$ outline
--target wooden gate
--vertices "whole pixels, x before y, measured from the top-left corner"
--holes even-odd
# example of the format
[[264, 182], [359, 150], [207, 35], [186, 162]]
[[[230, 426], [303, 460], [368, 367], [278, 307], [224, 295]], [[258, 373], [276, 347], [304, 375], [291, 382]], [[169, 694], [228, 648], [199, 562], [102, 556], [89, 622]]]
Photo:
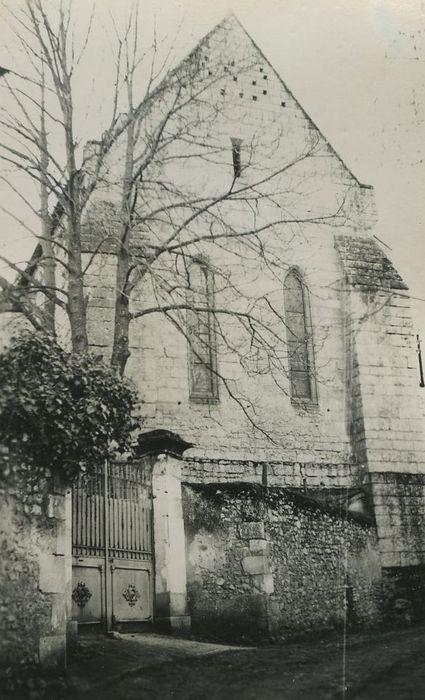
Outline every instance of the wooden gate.
[[109, 465], [91, 477], [81, 477], [73, 488], [73, 590], [72, 597], [73, 617], [80, 625], [102, 625], [107, 628], [126, 626], [136, 623], [150, 623], [153, 619], [153, 546], [151, 480], [147, 478], [141, 465], [120, 463]]

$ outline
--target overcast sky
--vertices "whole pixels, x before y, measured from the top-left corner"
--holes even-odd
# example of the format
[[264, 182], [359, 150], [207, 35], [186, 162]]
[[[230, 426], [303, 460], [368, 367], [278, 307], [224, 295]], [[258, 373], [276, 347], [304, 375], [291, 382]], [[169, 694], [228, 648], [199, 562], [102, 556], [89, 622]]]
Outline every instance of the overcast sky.
[[[425, 173], [425, 2], [418, 0], [235, 0], [216, 0], [206, 3], [194, 0], [140, 0], [140, 6], [150, 19], [154, 9], [157, 19], [158, 33], [172, 36], [179, 26], [178, 53], [187, 51], [232, 9], [308, 113], [359, 180], [375, 187], [379, 219], [374, 233], [391, 247], [390, 256], [409, 285], [412, 296], [425, 299], [425, 277], [423, 273], [425, 257]], [[108, 20], [108, 10], [123, 12], [130, 3], [125, 0], [98, 0], [96, 8], [97, 21], [96, 38], [98, 50], [93, 53], [92, 63], [99, 78], [98, 90], [110, 82], [109, 69], [103, 58], [106, 44], [101, 26]], [[12, 232], [12, 227], [3, 214], [0, 218], [2, 240], [1, 253], [24, 258], [30, 244], [25, 234]], [[425, 301], [415, 303], [418, 324], [425, 336]], [[74, 0], [83, 17], [88, 4], [87, 0]], [[0, 51], [0, 65], [9, 64], [11, 55]], [[6, 188], [0, 185], [0, 203], [8, 202]], [[97, 125], [94, 121], [89, 137], [97, 137]], [[9, 40], [6, 27], [0, 22], [0, 33]], [[20, 0], [8, 0], [10, 6], [16, 6]], [[11, 235], [20, 242], [11, 244]]]

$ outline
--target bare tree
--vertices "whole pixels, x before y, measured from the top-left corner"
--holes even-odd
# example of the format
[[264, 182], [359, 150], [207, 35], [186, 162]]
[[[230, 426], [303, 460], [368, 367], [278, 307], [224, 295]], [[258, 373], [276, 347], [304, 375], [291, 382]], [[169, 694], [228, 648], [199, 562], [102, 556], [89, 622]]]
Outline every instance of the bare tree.
[[[38, 328], [55, 333], [54, 309], [59, 307], [68, 317], [73, 351], [81, 353], [89, 349], [88, 307], [91, 303], [89, 277], [97, 261], [107, 254], [116, 261], [111, 364], [123, 374], [128, 360], [130, 324], [147, 315], [160, 314], [188, 340], [195, 359], [223, 384], [247, 414], [250, 397], [243, 396], [216, 363], [210, 347], [220, 347], [238, 357], [246, 373], [270, 373], [278, 387], [282, 388], [281, 376], [287, 374], [287, 330], [280, 293], [287, 264], [285, 252], [295, 235], [301, 235], [310, 226], [346, 226], [359, 183], [347, 180], [325, 207], [314, 193], [309, 172], [330, 148], [313, 128], [303, 139], [288, 143], [279, 116], [268, 116], [267, 128], [243, 129], [240, 107], [234, 119], [236, 102], [229, 98], [230, 89], [238, 90], [257, 60], [257, 49], [230, 54], [226, 26], [205, 40], [176, 68], [169, 69], [170, 55], [155, 35], [147, 47], [141, 40], [141, 23], [136, 5], [123, 29], [112, 21], [115, 57], [114, 91], [111, 98], [109, 127], [81, 152], [81, 142], [75, 131], [74, 77], [90, 40], [92, 18], [78, 50], [75, 45], [72, 6], [62, 2], [52, 14], [40, 0], [28, 0], [25, 10], [11, 12], [15, 30], [27, 59], [28, 75], [9, 71], [0, 80], [9, 98], [1, 109], [0, 125], [5, 135], [0, 147], [3, 164], [25, 174], [39, 186], [38, 208], [11, 185], [37, 215], [41, 224], [35, 255], [24, 270], [4, 258], [19, 274], [19, 286], [0, 277], [4, 295]], [[203, 270], [202, 284], [194, 276], [194, 265]], [[26, 226], [17, 212], [11, 212], [15, 222]], [[308, 342], [308, 328], [300, 339], [301, 346]], [[238, 326], [237, 334], [229, 332], [229, 326]]]

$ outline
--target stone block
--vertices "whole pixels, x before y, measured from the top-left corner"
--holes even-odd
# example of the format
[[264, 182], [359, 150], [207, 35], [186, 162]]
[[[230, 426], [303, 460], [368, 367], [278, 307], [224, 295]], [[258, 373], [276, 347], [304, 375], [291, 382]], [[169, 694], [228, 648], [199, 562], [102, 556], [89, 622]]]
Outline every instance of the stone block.
[[66, 614], [65, 597], [63, 593], [59, 593], [52, 596], [51, 621], [52, 632], [56, 634], [60, 634], [65, 633], [66, 629]]
[[381, 561], [381, 566], [384, 568], [393, 567], [397, 567], [401, 565], [401, 558], [399, 553], [395, 552], [389, 553], [382, 553], [380, 557]]
[[247, 539], [264, 539], [264, 523], [260, 521], [253, 521], [251, 522], [245, 522], [240, 525], [239, 528], [240, 537]]
[[274, 582], [273, 575], [270, 573], [265, 574], [253, 575], [252, 578], [254, 584], [256, 588], [265, 593], [271, 595], [274, 591]]
[[248, 556], [243, 558], [241, 562], [242, 568], [245, 574], [253, 575], [264, 574], [269, 573], [270, 567], [269, 562], [267, 557], [260, 555], [255, 555], [253, 556]]
[[400, 560], [400, 565], [403, 567], [414, 567], [422, 565], [424, 562], [424, 553], [412, 552], [407, 551], [399, 552]]
[[68, 522], [65, 520], [58, 520], [56, 531], [55, 552], [56, 555], [66, 555], [70, 553], [71, 547], [71, 529]]
[[64, 591], [65, 585], [65, 557], [52, 554], [48, 554], [40, 553], [38, 558], [39, 564], [39, 589], [44, 593], [60, 593]]
[[263, 539], [256, 538], [254, 539], [250, 539], [249, 542], [249, 549], [252, 551], [268, 553], [270, 546], [267, 540]]
[[66, 518], [65, 507], [65, 496], [60, 494], [49, 494], [47, 499], [47, 503], [46, 512], [48, 518], [53, 519], [63, 520]]

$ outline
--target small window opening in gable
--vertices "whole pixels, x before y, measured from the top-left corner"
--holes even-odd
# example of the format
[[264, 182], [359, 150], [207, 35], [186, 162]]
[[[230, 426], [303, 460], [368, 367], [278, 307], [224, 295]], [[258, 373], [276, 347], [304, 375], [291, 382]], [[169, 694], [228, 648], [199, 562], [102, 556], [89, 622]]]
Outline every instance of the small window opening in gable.
[[253, 84], [255, 86], [257, 83], [256, 79], [255, 81], [254, 79], [252, 82], [252, 86]]
[[233, 81], [236, 82], [237, 82], [238, 79], [237, 76], [234, 75], [233, 77]]
[[261, 72], [263, 72], [263, 67], [260, 67], [259, 70]]
[[267, 76], [265, 73], [263, 76], [264, 81], [265, 80], [267, 80]]
[[235, 178], [240, 177], [241, 173], [241, 148], [242, 140], [238, 138], [231, 138], [232, 150], [232, 155], [234, 175]]
[[263, 95], [267, 95], [267, 90], [265, 90], [267, 89], [263, 90]]

